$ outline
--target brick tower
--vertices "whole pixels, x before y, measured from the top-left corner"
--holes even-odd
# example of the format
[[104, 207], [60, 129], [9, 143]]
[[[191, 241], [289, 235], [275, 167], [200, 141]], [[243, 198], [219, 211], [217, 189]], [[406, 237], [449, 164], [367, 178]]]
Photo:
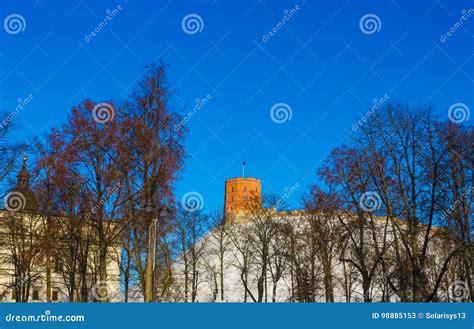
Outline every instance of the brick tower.
[[261, 184], [260, 180], [253, 178], [234, 178], [226, 180], [225, 185], [225, 213], [231, 213], [237, 214], [242, 212], [245, 208], [246, 203], [248, 202], [250, 198], [257, 198], [258, 202], [261, 203]]

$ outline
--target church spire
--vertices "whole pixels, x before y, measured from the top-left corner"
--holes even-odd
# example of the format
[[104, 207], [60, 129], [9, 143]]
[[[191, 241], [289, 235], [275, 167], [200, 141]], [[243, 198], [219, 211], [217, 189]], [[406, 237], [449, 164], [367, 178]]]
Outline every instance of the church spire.
[[15, 192], [15, 195], [19, 195], [23, 201], [22, 205], [20, 210], [32, 212], [36, 212], [38, 209], [38, 205], [35, 193], [31, 190], [30, 185], [30, 175], [27, 168], [27, 157], [25, 153], [23, 156], [23, 163], [21, 169], [17, 175], [17, 181], [16, 186], [8, 192]]
[[29, 181], [30, 177], [29, 173], [27, 169], [27, 157], [26, 152], [23, 156], [23, 162], [22, 167], [17, 176], [17, 188], [29, 188]]

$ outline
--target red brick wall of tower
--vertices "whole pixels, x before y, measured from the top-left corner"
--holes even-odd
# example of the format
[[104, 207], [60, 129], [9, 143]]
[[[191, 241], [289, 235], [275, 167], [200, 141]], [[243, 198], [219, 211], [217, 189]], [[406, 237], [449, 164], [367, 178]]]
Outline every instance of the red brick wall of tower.
[[234, 178], [226, 180], [225, 187], [225, 206], [224, 208], [226, 213], [239, 213], [245, 210], [245, 206], [251, 198], [256, 198], [261, 205], [261, 184], [260, 180], [252, 178]]

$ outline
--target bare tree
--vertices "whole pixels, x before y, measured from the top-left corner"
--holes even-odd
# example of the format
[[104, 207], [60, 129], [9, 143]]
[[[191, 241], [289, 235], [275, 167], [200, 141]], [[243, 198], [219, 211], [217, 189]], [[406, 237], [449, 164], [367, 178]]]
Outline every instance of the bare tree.
[[[389, 285], [402, 301], [431, 301], [437, 299], [438, 290], [449, 265], [455, 257], [461, 255], [470, 248], [469, 243], [461, 242], [447, 233], [447, 220], [442, 215], [450, 185], [457, 184], [457, 190], [470, 188], [473, 179], [461, 180], [446, 175], [460, 170], [459, 166], [469, 168], [461, 164], [469, 158], [464, 156], [469, 153], [461, 152], [463, 161], [459, 162], [455, 151], [450, 153], [447, 149], [448, 144], [440, 135], [440, 123], [433, 115], [429, 106], [415, 109], [397, 104], [389, 104], [362, 128], [360, 134], [355, 140], [360, 150], [357, 157], [363, 160], [362, 172], [369, 175], [367, 183], [359, 186], [361, 192], [375, 192], [380, 209], [376, 209], [380, 215], [385, 214], [390, 226], [391, 245], [394, 250], [396, 263], [392, 264], [385, 262], [385, 246], [377, 246], [378, 239], [373, 238], [374, 248], [383, 268]], [[440, 260], [442, 265], [436, 273], [428, 273], [436, 270], [431, 266], [432, 258], [432, 248], [441, 241], [446, 246], [453, 246], [445, 259]], [[375, 218], [376, 211], [370, 211], [368, 217]], [[464, 172], [472, 177], [472, 167]], [[463, 200], [464, 210], [470, 201]], [[458, 222], [465, 222], [464, 217], [458, 217]]]
[[271, 253], [271, 245], [278, 231], [278, 226], [277, 219], [281, 221], [283, 214], [277, 214], [277, 207], [278, 199], [274, 196], [264, 196], [262, 200], [256, 197], [250, 197], [246, 203], [246, 216], [248, 216], [250, 234], [253, 236], [253, 245], [257, 256], [256, 263], [258, 267], [257, 282], [257, 302], [268, 301], [267, 280], [269, 272], [269, 265]]
[[447, 207], [441, 210], [441, 217], [446, 223], [448, 235], [456, 241], [460, 243], [463, 247], [459, 254], [455, 256], [463, 265], [457, 267], [457, 277], [451, 281], [460, 280], [467, 282], [469, 289], [471, 301], [474, 301], [474, 296], [472, 272], [474, 267], [474, 248], [472, 238], [472, 213], [474, 198], [474, 172], [471, 167], [474, 162], [474, 127], [468, 128], [458, 124], [448, 123], [450, 124], [441, 124], [437, 130], [437, 133], [441, 139], [441, 146], [443, 151], [448, 154], [447, 161], [447, 170], [445, 170], [446, 192], [443, 202]]
[[6, 252], [0, 256], [2, 261], [7, 264], [11, 264], [14, 271], [14, 275], [11, 284], [7, 284], [3, 293], [7, 295], [11, 292], [14, 297], [16, 302], [27, 302], [30, 297], [31, 290], [42, 274], [42, 270], [44, 265], [43, 261], [44, 241], [44, 227], [38, 224], [39, 220], [35, 214], [21, 211], [10, 211], [1, 218], [0, 223], [0, 236], [2, 237], [0, 245]]
[[[309, 195], [304, 200], [305, 208], [304, 217], [306, 226], [305, 230], [309, 245], [313, 245], [317, 259], [321, 264], [323, 276], [325, 296], [326, 302], [334, 302], [334, 289], [336, 283], [333, 272], [334, 264], [340, 245], [340, 231], [341, 227], [337, 219], [338, 206], [337, 199], [334, 195], [325, 193], [316, 187], [313, 187]], [[316, 287], [314, 268], [311, 278], [313, 289]]]
[[175, 224], [176, 238], [180, 243], [179, 248], [180, 252], [179, 257], [182, 264], [182, 274], [184, 278], [184, 297], [185, 301], [196, 302], [199, 287], [205, 280], [205, 260], [204, 258], [207, 252], [208, 240], [204, 235], [208, 228], [208, 219], [207, 215], [200, 211], [194, 209], [190, 210], [179, 206], [176, 215]]
[[229, 237], [231, 240], [236, 251], [234, 254], [234, 267], [238, 270], [242, 285], [244, 289], [244, 302], [247, 302], [249, 296], [253, 302], [257, 302], [257, 299], [252, 292], [252, 287], [251, 274], [254, 270], [254, 267], [256, 251], [253, 245], [255, 241], [251, 228], [247, 225], [243, 225], [233, 226], [229, 231]]
[[278, 283], [283, 276], [287, 270], [287, 266], [288, 258], [286, 253], [287, 247], [285, 244], [287, 241], [285, 237], [285, 228], [283, 223], [276, 223], [277, 229], [274, 237], [271, 242], [270, 248], [269, 267], [269, 271], [271, 276], [272, 282], [272, 302], [276, 302], [277, 298], [277, 293]]
[[[168, 220], [159, 220], [159, 227], [154, 225], [154, 220], [160, 217], [160, 212], [168, 205], [174, 203], [174, 194], [173, 185], [179, 171], [183, 167], [184, 151], [182, 144], [186, 129], [175, 130], [174, 128], [182, 118], [171, 109], [168, 103], [171, 96], [166, 83], [166, 68], [162, 65], [149, 65], [132, 94], [131, 99], [121, 106], [123, 119], [121, 139], [124, 143], [118, 158], [123, 162], [130, 162], [120, 170], [126, 172], [126, 185], [128, 202], [125, 214], [132, 222], [132, 245], [134, 259], [146, 302], [152, 301], [156, 292], [154, 285], [156, 275], [154, 265], [158, 256], [165, 256], [168, 252], [168, 248], [165, 243], [160, 243], [157, 255], [154, 243], [158, 241], [165, 242], [163, 238], [171, 228]], [[158, 230], [161, 239], [154, 239]], [[170, 271], [169, 267], [166, 271], [168, 280]], [[144, 207], [150, 211], [142, 211]], [[169, 265], [169, 260], [164, 262]]]
[[228, 256], [228, 252], [231, 247], [232, 243], [228, 235], [229, 233], [229, 225], [225, 225], [225, 214], [219, 211], [215, 211], [211, 216], [212, 223], [208, 241], [210, 248], [210, 256], [217, 259], [217, 270], [214, 269], [212, 272], [216, 272], [218, 279], [218, 289], [215, 289], [216, 293], [220, 298], [221, 302], [225, 300], [225, 288], [224, 284], [225, 280], [225, 273], [228, 266], [229, 265], [227, 260]]
[[373, 227], [370, 223], [370, 219], [364, 208], [364, 204], [360, 202], [362, 194], [370, 196], [370, 182], [371, 174], [367, 166], [369, 162], [361, 151], [345, 147], [341, 147], [334, 150], [320, 171], [320, 175], [328, 185], [330, 189], [337, 197], [340, 210], [334, 213], [338, 220], [343, 232], [342, 239], [340, 260], [349, 263], [356, 268], [360, 275], [364, 302], [370, 302], [373, 298], [371, 293], [372, 283], [380, 268], [382, 259], [376, 251], [377, 238], [369, 232]]

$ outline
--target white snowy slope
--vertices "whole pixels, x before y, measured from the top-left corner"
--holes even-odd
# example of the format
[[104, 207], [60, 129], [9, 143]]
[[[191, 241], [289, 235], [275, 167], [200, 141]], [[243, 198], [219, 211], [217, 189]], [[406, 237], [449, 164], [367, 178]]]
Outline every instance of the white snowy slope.
[[[188, 293], [187, 300], [191, 301], [193, 278], [197, 293], [194, 301], [203, 302], [221, 302], [219, 248], [212, 242], [215, 237], [215, 232], [208, 232], [196, 246], [198, 253], [196, 270], [193, 276], [193, 269], [188, 267]], [[223, 302], [245, 302], [245, 290], [241, 275], [241, 270], [243, 262], [242, 249], [247, 241], [234, 239], [242, 232], [247, 230], [252, 231], [250, 222], [245, 224], [227, 224], [233, 233], [233, 239], [228, 238], [228, 247], [225, 253], [224, 272], [224, 295]], [[332, 270], [335, 302], [347, 302], [347, 291], [350, 291], [350, 301], [363, 301], [361, 281], [354, 269], [339, 261], [340, 252], [336, 251], [332, 263]], [[284, 267], [283, 275], [276, 283], [275, 302], [291, 302], [292, 291], [296, 286], [294, 273], [297, 269], [290, 269], [288, 262]], [[173, 271], [175, 280], [174, 289], [175, 301], [185, 301], [184, 288], [185, 284], [184, 265], [183, 259], [179, 258], [174, 262]], [[257, 282], [261, 267], [257, 253], [248, 260], [250, 264], [248, 272], [248, 288], [256, 300], [258, 295]], [[315, 270], [319, 275], [315, 290], [315, 302], [326, 302], [323, 275], [320, 263], [317, 259], [315, 262], [317, 266]], [[305, 222], [297, 213], [277, 220], [288, 222], [293, 226], [296, 232], [303, 229]], [[266, 276], [266, 299], [264, 294], [263, 301], [272, 302], [274, 286], [270, 268]], [[382, 279], [376, 279], [371, 292], [371, 296], [381, 296], [384, 284]], [[253, 302], [252, 298], [247, 294], [246, 302]], [[395, 297], [391, 296], [391, 300], [396, 301]], [[273, 249], [277, 246], [273, 245]]]

